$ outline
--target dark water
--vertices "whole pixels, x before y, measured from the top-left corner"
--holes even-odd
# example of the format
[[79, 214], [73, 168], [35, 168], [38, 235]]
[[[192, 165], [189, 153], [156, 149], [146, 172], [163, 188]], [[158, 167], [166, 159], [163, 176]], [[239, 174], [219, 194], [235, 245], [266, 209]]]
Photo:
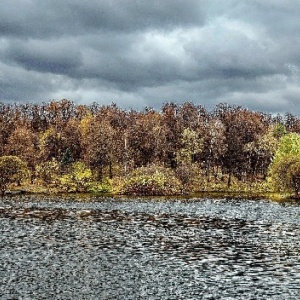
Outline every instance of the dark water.
[[[93, 198], [88, 202], [80, 202], [76, 199], [16, 198], [0, 199], [0, 299], [281, 299], [300, 299], [300, 206], [296, 203], [278, 203], [265, 200], [237, 200], [215, 199], [168, 200], [164, 201], [150, 200], [120, 200]], [[62, 204], [54, 200], [64, 201]]]

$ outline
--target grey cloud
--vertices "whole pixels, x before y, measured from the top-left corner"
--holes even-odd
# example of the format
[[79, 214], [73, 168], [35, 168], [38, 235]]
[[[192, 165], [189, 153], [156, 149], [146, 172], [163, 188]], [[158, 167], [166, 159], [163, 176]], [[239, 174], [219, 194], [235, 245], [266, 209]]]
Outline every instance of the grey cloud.
[[81, 57], [80, 53], [77, 49], [75, 44], [69, 41], [50, 40], [46, 41], [36, 40], [30, 40], [25, 42], [15, 41], [11, 42], [7, 48], [5, 55], [8, 60], [28, 70], [33, 70], [41, 72], [47, 72], [55, 74], [71, 74], [72, 70], [79, 67], [81, 63]]
[[286, 35], [286, 34], [294, 36], [295, 31], [299, 29], [300, 26], [299, 21], [298, 14], [300, 10], [300, 5], [299, 1], [295, 0], [285, 0], [287, 1], [275, 0], [265, 1], [253, 0], [255, 1], [245, 2], [242, 5], [238, 6], [238, 9], [231, 11], [233, 12], [232, 17], [235, 18], [244, 19], [245, 20], [263, 27], [267, 32], [273, 36], [281, 36], [282, 34]]
[[100, 1], [94, 0], [87, 1], [71, 0], [62, 1], [58, 0], [31, 1], [13, 0], [11, 1], [3, 1], [0, 5], [0, 26], [2, 35], [27, 37], [26, 36], [42, 37], [49, 36], [58, 36], [66, 34], [84, 34], [86, 30], [93, 31], [123, 31], [142, 30], [146, 28], [163, 28], [168, 29], [179, 26], [203, 25], [205, 17], [201, 10], [201, 1], [195, 0], [186, 1], [174, 0], [168, 0], [162, 1], [158, 0], [148, 1], [120, 0], [104, 0]]
[[40, 102], [47, 101], [51, 98], [51, 94], [57, 87], [57, 85], [63, 86], [64, 84], [66, 87], [66, 82], [63, 81], [61, 76], [54, 75], [50, 74], [44, 74], [42, 77], [39, 72], [25, 70], [0, 63], [0, 97], [2, 101], [11, 102]]
[[210, 107], [220, 102], [245, 105], [257, 109], [262, 108], [273, 112], [286, 110], [290, 107], [299, 112], [297, 102], [300, 98], [300, 91], [297, 87], [300, 77], [300, 40], [299, 1], [293, 0], [282, 1], [278, 0], [263, 1], [215, 0], [155, 0], [151, 1], [125, 0], [104, 0], [100, 1], [58, 0], [5, 0], [0, 3], [0, 100], [11, 101], [46, 101], [53, 98], [67, 98], [83, 103], [98, 101], [104, 104], [114, 101], [120, 105], [134, 107], [153, 106], [157, 108], [165, 101], [190, 101]]
[[168, 28], [176, 26], [187, 26], [196, 24], [198, 25], [204, 23], [204, 17], [200, 9], [201, 1], [196, 1], [194, 0], [186, 2], [175, 0], [159, 1], [161, 0], [146, 1], [118, 0], [120, 1], [91, 1], [87, 2], [77, 1], [65, 1], [64, 3], [73, 11], [74, 11], [81, 23], [90, 28], [93, 27], [101, 28], [111, 30], [140, 30], [146, 28], [160, 28], [164, 27]]

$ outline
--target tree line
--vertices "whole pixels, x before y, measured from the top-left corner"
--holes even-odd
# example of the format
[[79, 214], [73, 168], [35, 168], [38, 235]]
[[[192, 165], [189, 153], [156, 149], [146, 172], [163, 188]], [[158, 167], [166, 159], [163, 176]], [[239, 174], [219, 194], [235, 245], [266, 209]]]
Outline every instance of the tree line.
[[99, 182], [116, 177], [124, 176], [139, 168], [154, 165], [172, 169], [183, 185], [191, 183], [194, 170], [209, 180], [222, 181], [230, 188], [233, 179], [248, 182], [265, 179], [281, 138], [288, 133], [300, 133], [300, 118], [291, 114], [273, 116], [273, 115], [223, 103], [217, 105], [210, 112], [202, 106], [187, 102], [182, 104], [166, 103], [158, 111], [148, 107], [141, 111], [123, 109], [114, 104], [103, 106], [96, 103], [89, 105], [76, 105], [71, 101], [64, 99], [41, 104], [10, 104], [0, 103], [0, 156], [16, 156], [26, 164], [30, 173], [31, 181], [38, 180], [51, 181], [51, 173], [68, 174], [71, 165], [78, 163], [90, 170], [93, 178]]

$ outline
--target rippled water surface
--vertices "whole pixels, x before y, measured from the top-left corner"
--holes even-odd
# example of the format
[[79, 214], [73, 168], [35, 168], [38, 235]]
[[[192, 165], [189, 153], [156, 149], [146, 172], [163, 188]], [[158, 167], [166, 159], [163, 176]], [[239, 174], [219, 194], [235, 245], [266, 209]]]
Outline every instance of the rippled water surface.
[[300, 299], [300, 205], [294, 202], [278, 203], [265, 200], [243, 200], [209, 199], [171, 200], [137, 199], [133, 200], [92, 198], [82, 201], [76, 198], [60, 198], [14, 197], [0, 199], [0, 299], [286, 299]]

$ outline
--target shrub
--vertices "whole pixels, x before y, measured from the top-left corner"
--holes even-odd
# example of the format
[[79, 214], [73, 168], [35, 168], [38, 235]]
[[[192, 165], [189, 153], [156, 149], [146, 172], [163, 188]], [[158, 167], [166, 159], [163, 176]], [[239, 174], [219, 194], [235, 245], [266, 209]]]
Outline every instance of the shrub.
[[92, 182], [90, 183], [87, 191], [93, 193], [110, 193], [112, 192], [111, 181], [112, 180], [106, 180], [100, 183], [96, 181], [97, 182]]
[[69, 173], [66, 174], [59, 178], [60, 184], [60, 189], [67, 192], [87, 192], [90, 187], [92, 180], [92, 173], [90, 169], [86, 167], [84, 163], [80, 162], [77, 162], [70, 165], [69, 169]]
[[27, 177], [29, 172], [28, 171], [26, 163], [23, 162], [19, 157], [15, 156], [3, 156], [1, 157], [0, 158], [0, 191], [2, 195], [4, 194], [6, 190], [8, 185], [12, 183], [20, 183], [21, 180]]
[[180, 181], [182, 183], [183, 187], [186, 192], [192, 192], [199, 191], [202, 187], [201, 183], [202, 175], [199, 167], [197, 164], [187, 163], [179, 163], [175, 171], [176, 176]]
[[42, 179], [45, 183], [50, 184], [55, 183], [56, 185], [60, 172], [60, 166], [56, 159], [53, 158], [51, 161], [47, 161], [40, 164], [36, 166], [36, 174], [38, 178]]
[[269, 174], [268, 181], [271, 186], [276, 191], [283, 192], [294, 193], [295, 197], [299, 197], [300, 185], [300, 155], [287, 155], [277, 159], [271, 166], [269, 170]]
[[288, 133], [283, 136], [280, 140], [278, 148], [276, 152], [272, 163], [269, 168], [268, 173], [268, 177], [267, 179], [270, 186], [272, 188], [276, 191], [281, 192], [293, 193], [297, 197], [299, 196], [300, 186], [300, 135], [296, 133]]
[[139, 168], [130, 173], [130, 174], [126, 179], [121, 190], [121, 194], [132, 195], [149, 196], [172, 195], [180, 194], [182, 190], [182, 187], [180, 182], [175, 176], [174, 172], [170, 169], [154, 165]]

